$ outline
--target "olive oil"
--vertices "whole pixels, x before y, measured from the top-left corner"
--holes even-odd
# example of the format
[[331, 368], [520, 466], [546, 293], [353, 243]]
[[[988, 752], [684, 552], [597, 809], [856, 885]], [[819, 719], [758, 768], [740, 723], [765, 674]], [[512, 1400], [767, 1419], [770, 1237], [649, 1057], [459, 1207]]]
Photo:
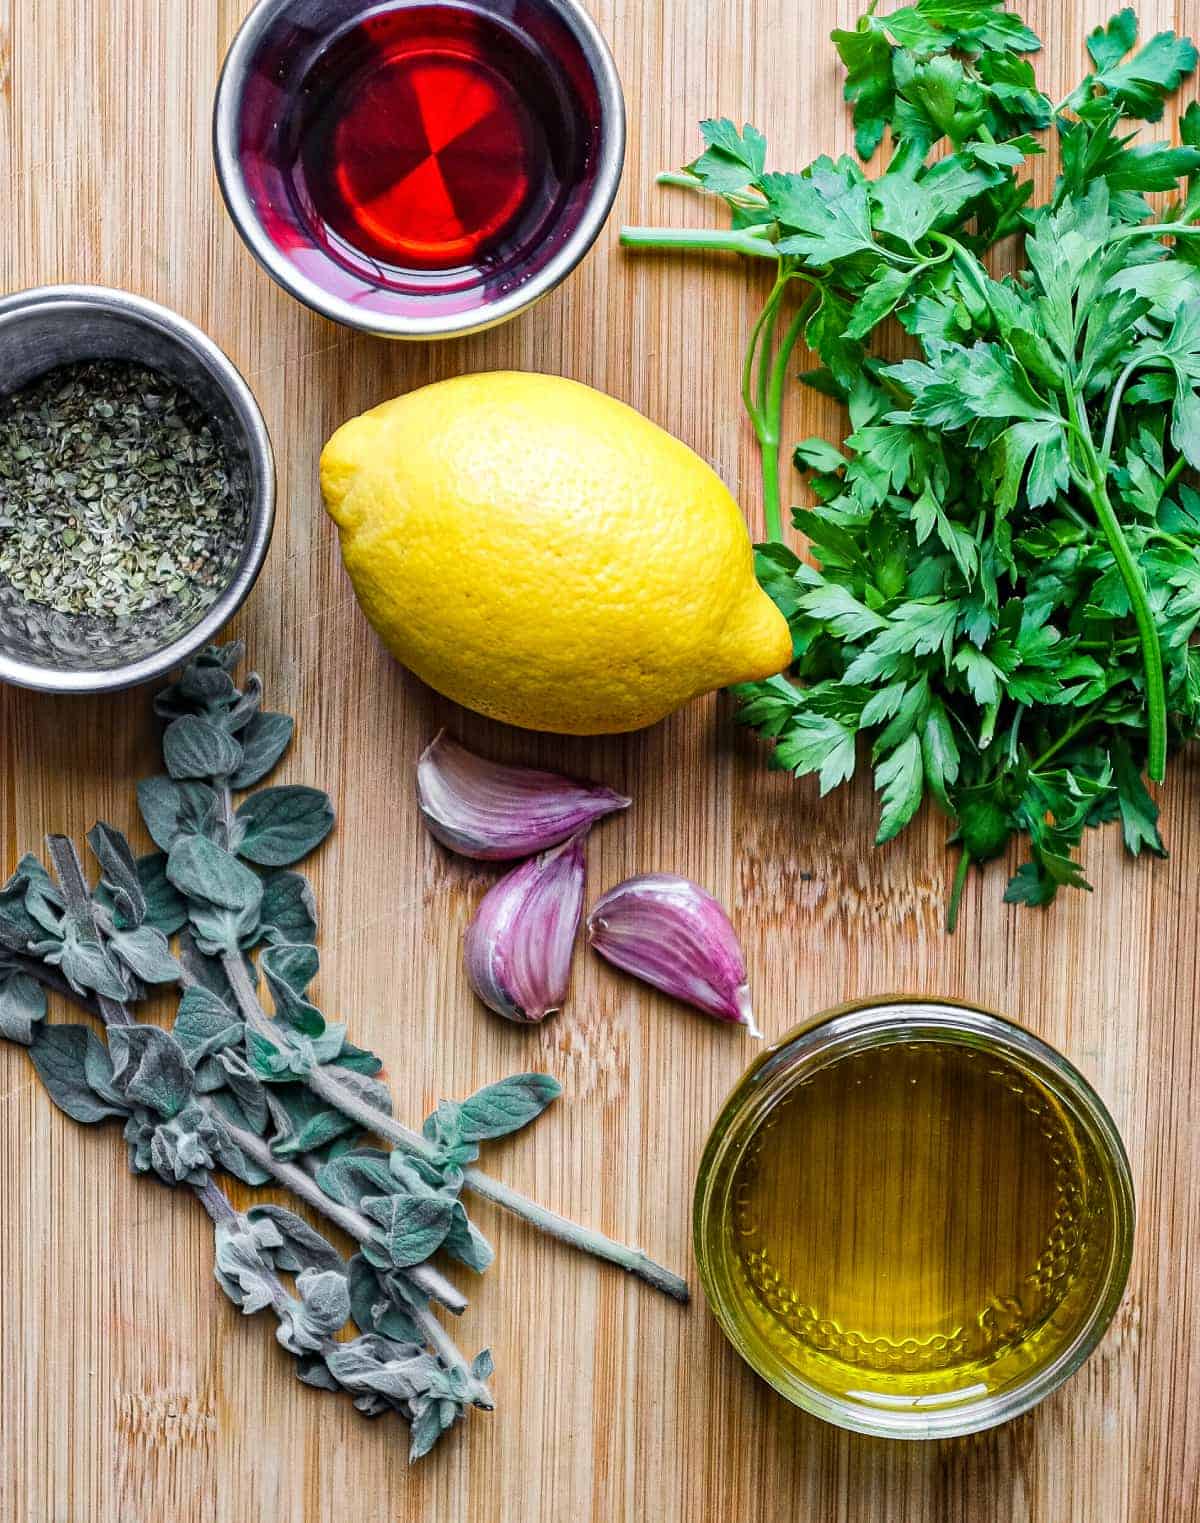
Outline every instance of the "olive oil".
[[[698, 1248], [711, 1297], [713, 1273], [720, 1274], [716, 1310], [742, 1352], [788, 1394], [837, 1421], [847, 1408], [868, 1416], [847, 1424], [883, 1432], [889, 1423], [981, 1406], [1066, 1363], [1087, 1338], [1096, 1307], [1110, 1303], [1114, 1265], [1123, 1285], [1128, 1250], [1117, 1242], [1126, 1195], [1113, 1185], [1114, 1159], [1051, 1074], [1016, 1050], [920, 1023], [838, 1045], [790, 1064], [778, 1055], [759, 1062], [730, 1101], [725, 1115], [760, 1112], [726, 1148], [718, 1147], [719, 1216], [698, 1202]], [[765, 1103], [773, 1081], [780, 1096]]]

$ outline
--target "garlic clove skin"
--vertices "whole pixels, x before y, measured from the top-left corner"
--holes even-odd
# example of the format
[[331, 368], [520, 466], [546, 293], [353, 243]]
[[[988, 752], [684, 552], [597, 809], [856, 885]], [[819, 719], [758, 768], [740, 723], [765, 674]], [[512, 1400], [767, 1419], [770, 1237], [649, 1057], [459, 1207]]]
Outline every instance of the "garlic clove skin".
[[566, 841], [512, 870], [487, 892], [465, 933], [464, 952], [467, 976], [476, 995], [494, 1012], [517, 1023], [537, 1023], [561, 1007], [568, 986], [574, 946], [582, 914], [585, 882], [584, 831], [579, 831]]
[[420, 809], [429, 832], [449, 850], [476, 860], [515, 860], [548, 849], [608, 814], [628, 808], [632, 800], [608, 788], [537, 769], [503, 765], [483, 759], [450, 738], [442, 730], [422, 754], [417, 767], [417, 795]]
[[757, 1039], [762, 1035], [755, 1024], [742, 951], [736, 935], [722, 906], [709, 892], [684, 877], [667, 874], [649, 874], [628, 879], [602, 896], [587, 918], [588, 943], [610, 963], [720, 1020], [742, 1025]]

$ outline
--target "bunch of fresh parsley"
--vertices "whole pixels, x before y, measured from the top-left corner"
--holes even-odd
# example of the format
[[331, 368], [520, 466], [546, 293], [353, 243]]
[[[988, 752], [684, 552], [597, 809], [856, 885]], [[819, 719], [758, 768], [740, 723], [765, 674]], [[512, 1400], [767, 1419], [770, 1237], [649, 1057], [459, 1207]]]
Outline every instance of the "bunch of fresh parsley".
[[[768, 543], [758, 549], [759, 578], [791, 622], [796, 656], [791, 675], [740, 688], [741, 719], [773, 742], [772, 765], [819, 777], [822, 794], [852, 776], [865, 738], [882, 804], [878, 842], [897, 836], [929, 795], [952, 818], [961, 858], [947, 917], [952, 928], [967, 871], [1023, 836], [1030, 857], [1008, 884], [1008, 901], [1046, 904], [1062, 885], [1088, 887], [1073, 854], [1087, 828], [1120, 818], [1128, 850], [1163, 853], [1155, 805], [1142, 779], [1162, 780], [1168, 751], [1200, 732], [1200, 494], [1187, 483], [1200, 458], [1200, 105], [1181, 118], [1182, 145], [1133, 142], [1136, 121], [1155, 121], [1198, 59], [1193, 43], [1167, 31], [1138, 48], [1135, 14], [1125, 9], [1087, 40], [1093, 70], [1060, 106], [1039, 92], [1028, 57], [1040, 44], [1020, 19], [991, 0], [920, 0], [883, 18], [868, 12], [855, 31], [834, 33], [864, 158], [890, 138], [890, 161], [875, 179], [851, 159], [820, 158], [801, 173], [767, 172], [764, 137], [723, 119], [702, 124], [706, 151], [681, 174], [663, 177], [718, 196], [733, 212], [733, 228], [719, 231], [626, 230], [627, 245], [726, 248], [775, 261], [778, 277], [748, 342], [742, 393], [762, 446]], [[783, 392], [801, 336], [821, 362], [802, 379], [846, 403], [850, 429], [840, 448], [818, 438], [797, 446], [795, 463], [810, 475], [815, 505], [793, 513], [818, 565], [804, 563], [782, 542], [778, 459]], [[1049, 203], [1035, 208], [1023, 167], [1055, 127], [1062, 166]], [[1012, 233], [1023, 237], [1023, 269], [998, 281], [980, 257]], [[880, 323], [892, 316], [909, 335], [911, 358], [891, 364], [871, 351]], [[799, 286], [805, 298], [786, 322], [787, 296]]]

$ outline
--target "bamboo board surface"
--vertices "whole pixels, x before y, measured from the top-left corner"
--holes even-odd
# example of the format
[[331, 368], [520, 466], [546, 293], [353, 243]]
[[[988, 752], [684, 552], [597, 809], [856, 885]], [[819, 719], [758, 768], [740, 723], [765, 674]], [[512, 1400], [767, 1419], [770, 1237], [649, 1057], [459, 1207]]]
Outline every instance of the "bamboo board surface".
[[[404, 389], [462, 371], [509, 366], [557, 371], [615, 392], [697, 448], [757, 514], [757, 462], [736, 392], [742, 339], [761, 293], [742, 263], [620, 254], [619, 222], [699, 221], [704, 209], [651, 179], [693, 155], [697, 117], [725, 113], [761, 125], [780, 168], [850, 146], [829, 29], [853, 22], [854, 0], [592, 0], [626, 83], [631, 147], [614, 216], [584, 269], [532, 313], [487, 336], [429, 347], [387, 345], [330, 326], [280, 293], [243, 250], [219, 203], [208, 152], [210, 99], [222, 55], [250, 0], [0, 0], [0, 155], [9, 208], [0, 253], [3, 290], [56, 280], [95, 280], [151, 295], [201, 324], [239, 363], [263, 406], [280, 462], [280, 517], [264, 577], [237, 623], [271, 705], [298, 715], [298, 739], [279, 780], [319, 783], [335, 795], [341, 823], [311, 868], [322, 912], [319, 1003], [383, 1056], [403, 1116], [512, 1071], [542, 1067], [562, 1078], [566, 1097], [527, 1134], [492, 1149], [492, 1166], [516, 1186], [695, 1275], [689, 1240], [691, 1181], [710, 1122], [752, 1051], [742, 1037], [640, 991], [581, 953], [567, 1012], [532, 1032], [489, 1018], [471, 1001], [460, 965], [460, 933], [491, 874], [449, 859], [420, 830], [410, 785], [416, 754], [440, 724], [494, 755], [590, 773], [635, 796], [635, 810], [599, 830], [588, 850], [592, 892], [643, 869], [681, 870], [715, 889], [740, 925], [767, 1035], [841, 999], [902, 989], [973, 998], [1016, 1015], [1074, 1059], [1109, 1102], [1131, 1153], [1141, 1210], [1131, 1287], [1110, 1334], [1082, 1374], [1030, 1416], [972, 1440], [903, 1446], [846, 1435], [792, 1410], [739, 1363], [700, 1301], [685, 1310], [480, 1205], [476, 1216], [499, 1250], [458, 1330], [464, 1347], [495, 1349], [497, 1413], [479, 1414], [410, 1472], [403, 1428], [298, 1384], [265, 1319], [242, 1320], [213, 1283], [211, 1228], [194, 1200], [128, 1175], [117, 1132], [77, 1127], [53, 1110], [21, 1051], [0, 1049], [0, 1518], [13, 1523], [451, 1523], [1164, 1523], [1199, 1518], [1200, 1248], [1200, 968], [1197, 956], [1200, 752], [1175, 762], [1162, 802], [1171, 860], [1129, 863], [1111, 829], [1086, 847], [1094, 896], [1068, 895], [1048, 914], [1003, 907], [1003, 865], [971, 883], [956, 938], [941, 930], [948, 861], [942, 824], [930, 817], [885, 850], [873, 850], [874, 805], [866, 783], [818, 803], [815, 787], [766, 774], [754, 742], [732, 729], [728, 699], [707, 699], [646, 734], [593, 742], [528, 736], [461, 714], [387, 660], [355, 606], [314, 484], [318, 447], [344, 418]], [[136, 833], [133, 782], [157, 766], [148, 692], [76, 701], [0, 689], [0, 877], [50, 829], [81, 836], [97, 816]], [[1101, 0], [1036, 0], [1025, 8], [1050, 48], [1038, 65], [1047, 90], [1074, 83]], [[1140, 0], [1143, 28], [1200, 31], [1200, 0]], [[794, 396], [785, 439], [838, 426], [832, 407]]]

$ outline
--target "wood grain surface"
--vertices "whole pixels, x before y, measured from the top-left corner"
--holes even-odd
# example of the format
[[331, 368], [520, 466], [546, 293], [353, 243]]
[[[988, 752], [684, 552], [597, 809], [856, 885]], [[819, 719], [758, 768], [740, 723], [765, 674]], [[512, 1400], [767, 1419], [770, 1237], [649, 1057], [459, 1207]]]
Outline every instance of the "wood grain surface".
[[[1200, 752], [1176, 761], [1162, 799], [1171, 860], [1129, 863], [1111, 829], [1086, 849], [1094, 895], [1068, 894], [1047, 914], [1002, 906], [1003, 863], [970, 885], [957, 937], [942, 932], [948, 856], [935, 818], [875, 851], [873, 799], [866, 784], [819, 802], [814, 787], [767, 774], [755, 743], [732, 728], [728, 699], [708, 699], [645, 734], [592, 742], [523, 735], [463, 714], [425, 690], [384, 656], [355, 605], [315, 486], [319, 445], [348, 415], [433, 378], [503, 365], [559, 372], [607, 389], [640, 408], [707, 457], [758, 517], [757, 461], [737, 396], [736, 368], [761, 273], [729, 260], [622, 255], [620, 221], [699, 221], [704, 209], [652, 177], [693, 155], [696, 118], [722, 112], [763, 126], [782, 168], [850, 145], [829, 29], [855, 17], [855, 0], [593, 0], [628, 92], [631, 148], [614, 216], [584, 268], [532, 313], [485, 337], [424, 347], [374, 342], [328, 324], [283, 295], [253, 263], [227, 222], [210, 169], [208, 113], [220, 60], [250, 0], [0, 0], [0, 153], [9, 208], [0, 253], [4, 290], [61, 279], [105, 281], [169, 303], [205, 328], [241, 366], [263, 406], [279, 454], [281, 514], [264, 576], [237, 624], [274, 706], [300, 719], [285, 777], [330, 788], [341, 822], [312, 869], [322, 911], [320, 1002], [384, 1057], [401, 1112], [417, 1119], [436, 1101], [518, 1069], [542, 1067], [561, 1077], [566, 1097], [530, 1132], [491, 1152], [494, 1170], [549, 1204], [634, 1242], [695, 1278], [689, 1238], [690, 1187], [709, 1124], [752, 1051], [737, 1031], [707, 1023], [579, 956], [567, 1011], [525, 1032], [488, 1017], [471, 999], [460, 966], [460, 932], [491, 875], [445, 856], [420, 829], [410, 787], [416, 754], [439, 724], [500, 757], [569, 767], [627, 790], [636, 808], [599, 829], [590, 848], [591, 894], [639, 869], [681, 870], [720, 893], [741, 929], [767, 1035], [843, 998], [904, 989], [974, 998], [1015, 1014], [1074, 1059], [1110, 1103], [1132, 1156], [1140, 1207], [1134, 1274], [1114, 1327], [1082, 1374], [1030, 1416], [972, 1440], [908, 1446], [852, 1437], [796, 1412], [757, 1380], [724, 1342], [701, 1300], [685, 1309], [479, 1205], [499, 1253], [460, 1326], [463, 1346], [495, 1349], [497, 1412], [476, 1415], [419, 1468], [407, 1468], [405, 1430], [299, 1385], [265, 1318], [242, 1320], [213, 1283], [211, 1229], [194, 1199], [129, 1175], [116, 1131], [76, 1127], [52, 1108], [21, 1051], [0, 1050], [0, 1519], [21, 1523], [452, 1523], [1164, 1523], [1199, 1518], [1200, 1168], [1197, 882], [1200, 871]], [[54, 829], [79, 837], [98, 815], [141, 836], [132, 784], [156, 762], [147, 692], [84, 701], [0, 690], [0, 871]], [[1102, 0], [1038, 0], [1025, 8], [1050, 47], [1038, 64], [1047, 89], [1074, 83]], [[1140, 0], [1143, 27], [1200, 30], [1200, 0]], [[794, 396], [785, 437], [838, 427], [831, 405]]]

